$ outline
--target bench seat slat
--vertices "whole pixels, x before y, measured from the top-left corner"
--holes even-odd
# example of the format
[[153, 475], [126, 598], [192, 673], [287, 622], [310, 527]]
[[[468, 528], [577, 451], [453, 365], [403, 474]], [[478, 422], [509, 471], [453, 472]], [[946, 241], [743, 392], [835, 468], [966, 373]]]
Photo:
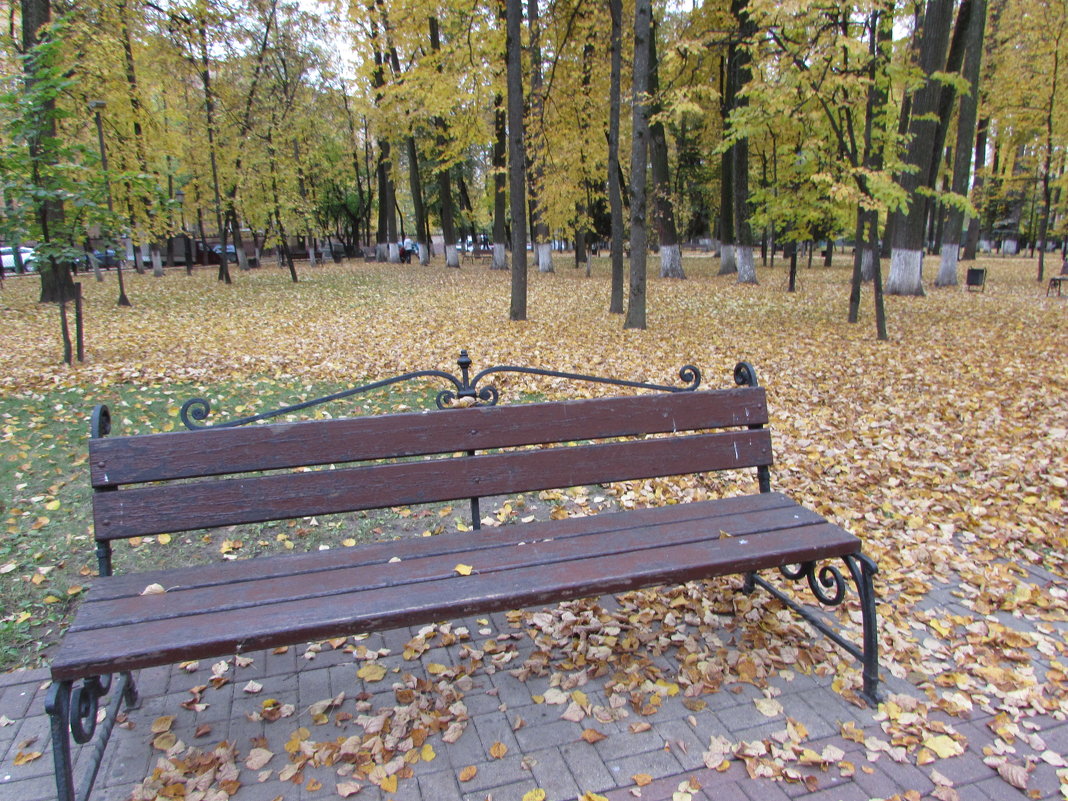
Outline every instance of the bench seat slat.
[[[388, 562], [402, 547], [408, 559], [460, 553], [473, 547], [472, 536], [486, 547], [505, 545], [528, 539], [530, 535], [526, 524], [481, 529], [463, 536], [436, 536], [394, 541], [369, 542], [354, 548], [334, 549], [296, 554], [292, 553], [125, 574], [121, 573], [94, 582], [90, 592], [82, 597], [82, 608], [97, 602], [138, 595], [150, 584], [206, 587], [220, 584], [230, 586], [238, 582], [302, 574], [315, 581], [314, 574], [347, 566]], [[707, 521], [709, 526], [725, 526], [719, 519], [758, 512], [797, 507], [797, 503], [782, 493], [772, 492], [755, 495], [743, 495], [703, 502], [627, 510], [629, 525], [636, 526], [683, 522], [699, 519]], [[537, 525], [552, 526], [552, 537], [574, 536], [612, 528], [615, 513], [566, 518]]]
[[769, 430], [744, 430], [489, 454], [453, 459], [438, 459], [166, 485], [152, 485], [94, 494], [95, 537], [103, 540], [386, 507], [654, 477], [768, 465], [773, 461]]
[[[186, 659], [219, 657], [232, 653], [464, 616], [670, 583], [743, 572], [839, 556], [860, 551], [857, 538], [830, 523], [767, 531], [756, 537], [720, 537], [717, 529], [710, 537], [648, 549], [614, 551], [616, 541], [642, 531], [633, 525], [592, 539], [602, 542], [603, 553], [591, 556], [587, 549], [576, 551], [574, 557], [541, 564], [527, 564], [522, 557], [494, 572], [478, 572], [479, 561], [490, 552], [475, 545], [470, 551], [436, 558], [475, 565], [476, 572], [469, 576], [452, 575], [428, 580], [416, 570], [416, 581], [405, 579], [409, 566], [404, 562], [389, 565], [397, 571], [389, 588], [355, 589], [336, 595], [270, 603], [229, 611], [212, 611], [223, 586], [206, 591], [204, 612], [176, 618], [69, 632], [51, 665], [54, 679], [158, 665]], [[142, 599], [157, 605], [167, 602], [166, 596], [147, 596]], [[510, 548], [517, 552], [525, 547], [515, 544]]]
[[[796, 505], [718, 519], [714, 517], [649, 522], [637, 527], [626, 513], [605, 514], [593, 518], [602, 524], [580, 533], [565, 534], [558, 525], [532, 526], [498, 539], [474, 535], [450, 537], [464, 551], [416, 556], [405, 549], [403, 563], [390, 563], [386, 557], [370, 562], [355, 549], [337, 552], [335, 568], [311, 574], [303, 571], [264, 579], [242, 568], [241, 577], [222, 585], [201, 585], [194, 570], [169, 576], [166, 596], [130, 596], [108, 601], [87, 601], [70, 631], [88, 630], [141, 621], [159, 621], [198, 613], [207, 607], [224, 611], [258, 607], [285, 601], [345, 594], [354, 589], [365, 591], [384, 590], [396, 583], [412, 584], [451, 577], [458, 561], [468, 560], [481, 573], [510, 571], [516, 568], [611, 554], [644, 551], [654, 560], [663, 547], [730, 536], [764, 539], [771, 533], [793, 528], [803, 537], [803, 528], [826, 523], [819, 515]], [[397, 542], [394, 553], [405, 546]], [[296, 570], [300, 557], [292, 559]], [[708, 508], [711, 504], [691, 504]]]
[[764, 424], [769, 421], [764, 389], [747, 387], [713, 392], [690, 392], [657, 396], [653, 405], [648, 395], [522, 405], [440, 410], [413, 413], [156, 434], [90, 440], [91, 481], [95, 487], [328, 464], [602, 438]]

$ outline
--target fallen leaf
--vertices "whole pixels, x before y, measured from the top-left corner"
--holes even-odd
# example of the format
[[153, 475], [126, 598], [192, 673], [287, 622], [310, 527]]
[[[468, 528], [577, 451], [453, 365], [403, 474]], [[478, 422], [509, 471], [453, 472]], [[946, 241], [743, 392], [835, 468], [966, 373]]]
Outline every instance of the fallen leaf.
[[153, 583], [146, 586], [144, 590], [139, 594], [143, 596], [148, 595], [163, 594], [168, 591], [161, 585], [157, 583]]
[[274, 753], [264, 748], [253, 748], [249, 753], [245, 762], [246, 767], [254, 771], [262, 769], [273, 757]]
[[478, 771], [476, 766], [471, 765], [463, 768], [461, 770], [458, 777], [460, 782], [469, 782], [476, 776]]
[[599, 731], [591, 728], [586, 728], [580, 736], [580, 738], [591, 745], [602, 740], [607, 739], [608, 736]]
[[454, 569], [456, 573], [462, 576], [467, 576], [471, 574], [473, 570], [472, 566], [461, 563], [456, 565]]
[[495, 759], [501, 759], [508, 753], [508, 747], [499, 741], [492, 744], [489, 750], [489, 754]]
[[636, 774], [631, 777], [635, 784], [640, 787], [644, 787], [648, 785], [653, 781], [653, 777], [649, 774], [639, 773], [641, 774]]

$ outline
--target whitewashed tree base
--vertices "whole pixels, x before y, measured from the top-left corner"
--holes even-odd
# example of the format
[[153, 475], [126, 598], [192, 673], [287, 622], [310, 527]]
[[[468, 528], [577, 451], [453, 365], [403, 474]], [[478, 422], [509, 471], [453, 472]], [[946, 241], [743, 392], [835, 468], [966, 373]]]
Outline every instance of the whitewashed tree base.
[[445, 244], [445, 259], [446, 267], [453, 268], [459, 268], [460, 266], [458, 251], [456, 244]]
[[874, 280], [874, 253], [871, 248], [865, 247], [861, 249], [861, 277], [864, 282], [868, 282]]
[[754, 257], [754, 250], [752, 246], [742, 246], [736, 245], [734, 249], [738, 275], [737, 282], [747, 284], [758, 284], [755, 268]]
[[681, 252], [680, 245], [676, 245], [662, 246], [660, 250], [660, 277], [667, 278], [685, 279], [685, 274], [682, 267]]
[[552, 248], [551, 243], [537, 243], [537, 253], [538, 271], [545, 273], [554, 272], [554, 268], [552, 258]]
[[723, 244], [720, 253], [721, 266], [718, 275], [727, 275], [737, 272], [737, 267], [734, 246], [730, 244]]
[[921, 296], [925, 294], [922, 284], [922, 269], [923, 251], [894, 248], [891, 253], [890, 272], [884, 288], [885, 294], [892, 295]]
[[503, 243], [493, 243], [492, 269], [497, 270], [508, 270], [508, 265], [506, 247]]
[[958, 286], [958, 280], [959, 248], [959, 243], [943, 243], [941, 250], [941, 256], [939, 274], [936, 280], [936, 286], [941, 287]]

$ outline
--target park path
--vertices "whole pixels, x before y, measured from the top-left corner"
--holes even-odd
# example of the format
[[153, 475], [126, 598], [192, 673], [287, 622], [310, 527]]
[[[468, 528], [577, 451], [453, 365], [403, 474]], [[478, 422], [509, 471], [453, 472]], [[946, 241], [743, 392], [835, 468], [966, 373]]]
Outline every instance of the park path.
[[[521, 801], [530, 790], [543, 789], [546, 801], [565, 801], [594, 791], [613, 801], [772, 801], [791, 798], [828, 801], [901, 798], [969, 801], [1068, 798], [1068, 771], [1059, 775], [1054, 764], [1068, 752], [1068, 726], [1063, 709], [1010, 722], [977, 705], [970, 717], [940, 718], [954, 741], [966, 743], [961, 754], [918, 766], [915, 747], [895, 751], [885, 731], [887, 715], [852, 704], [831, 687], [832, 678], [788, 671], [772, 677], [770, 694], [782, 707], [782, 713], [769, 719], [755, 704], [770, 695], [749, 684], [736, 684], [702, 697], [699, 712], [680, 695], [666, 696], [655, 714], [607, 722], [563, 720], [564, 705], [547, 703], [548, 679], [532, 675], [523, 682], [506, 670], [478, 671], [463, 686], [463, 701], [471, 720], [452, 744], [431, 736], [432, 758], [411, 764], [412, 774], [389, 792], [361, 780], [357, 801]], [[202, 691], [203, 710], [190, 711], [191, 687], [210, 683], [213, 665], [204, 663], [191, 673], [176, 666], [142, 671], [138, 679], [142, 702], [115, 731], [92, 798], [110, 801], [126, 800], [163, 755], [152, 745], [152, 724], [163, 716], [175, 716], [169, 730], [177, 739], [208, 751], [224, 738], [238, 747], [241, 786], [232, 797], [236, 801], [334, 799], [347, 780], [326, 767], [305, 769], [300, 784], [278, 780], [294, 730], [306, 726], [312, 740], [326, 741], [349, 736], [352, 726], [336, 719], [322, 726], [309, 721], [310, 706], [346, 692], [342, 708], [350, 709], [353, 698], [393, 703], [388, 680], [376, 686], [361, 681], [351, 652], [327, 648], [251, 654], [243, 667], [228, 661], [225, 684]], [[43, 709], [48, 671], [29, 670], [0, 675], [0, 797], [6, 801], [48, 801], [55, 798], [47, 717]], [[802, 781], [760, 779], [761, 759], [731, 758], [725, 770], [705, 766], [711, 742], [749, 743], [749, 753], [757, 755], [761, 746], [795, 747], [790, 767]], [[415, 632], [405, 629], [367, 637], [362, 646], [390, 649], [380, 664], [414, 673], [457, 657], [455, 645], [431, 647], [416, 659], [401, 663], [401, 652]], [[1007, 723], [1019, 724], [1007, 761], [1028, 768], [1025, 793], [984, 762]], [[892, 677], [884, 663], [885, 691], [899, 713], [925, 696], [905, 679]], [[967, 613], [952, 585], [936, 585], [922, 604], [925, 611]], [[268, 778], [260, 784], [257, 771], [243, 765], [251, 748], [258, 745], [274, 753]], [[507, 615], [455, 623], [495, 635], [515, 632]], [[270, 722], [259, 719], [267, 696], [295, 709], [295, 715]], [[1033, 631], [1033, 620], [1002, 615], [1001, 622], [1019, 631]], [[1035, 654], [1038, 673], [1061, 668], [1056, 656]], [[529, 637], [515, 637], [518, 665], [533, 647]], [[807, 736], [795, 744], [788, 732], [788, 720], [800, 722]], [[1053, 576], [1032, 568], [1030, 582], [1064, 584]], [[592, 703], [603, 702], [593, 682], [583, 688]], [[606, 737], [591, 743], [581, 737], [591, 726]], [[1063, 644], [1068, 623], [1054, 623]], [[636, 722], [651, 724], [637, 733], [630, 728]], [[262, 688], [248, 693], [249, 681]]]

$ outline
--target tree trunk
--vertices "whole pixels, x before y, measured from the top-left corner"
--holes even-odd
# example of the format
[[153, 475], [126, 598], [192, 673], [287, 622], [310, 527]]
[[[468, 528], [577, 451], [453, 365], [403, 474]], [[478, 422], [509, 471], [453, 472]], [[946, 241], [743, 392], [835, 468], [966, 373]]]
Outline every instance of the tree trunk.
[[651, 30], [651, 0], [636, 0], [634, 46], [632, 102], [632, 140], [630, 190], [630, 237], [631, 253], [629, 301], [624, 329], [646, 329], [646, 268], [647, 258], [646, 199], [646, 172], [648, 157], [648, 139], [649, 41]]
[[507, 247], [506, 205], [507, 153], [507, 122], [503, 96], [498, 92], [495, 96], [494, 125], [495, 136], [493, 152], [493, 243], [492, 270], [508, 270]]
[[[972, 153], [975, 140], [979, 85], [986, 14], [986, 0], [971, 0], [972, 6], [966, 37], [963, 77], [969, 82], [969, 90], [961, 95], [952, 183], [952, 192], [963, 196], [967, 196]], [[956, 286], [958, 282], [957, 268], [964, 217], [963, 211], [955, 207], [950, 207], [941, 243], [941, 261], [936, 286]]]
[[526, 320], [527, 314], [527, 268], [526, 247], [527, 243], [525, 209], [526, 205], [525, 188], [526, 170], [524, 144], [521, 32], [522, 24], [522, 0], [506, 0], [508, 117], [510, 199], [512, 223], [512, 241], [511, 292], [509, 318], [514, 321]]
[[532, 236], [539, 273], [554, 272], [550, 234], [539, 199], [544, 172], [543, 161], [545, 155], [543, 78], [541, 69], [540, 26], [538, 0], [527, 0], [531, 85], [529, 103], [533, 130], [528, 132], [530, 143], [530, 156], [528, 168], [531, 172], [530, 181], [530, 211], [533, 228]]
[[979, 214], [969, 220], [966, 236], [964, 238], [964, 251], [962, 257], [962, 261], [975, 261], [977, 251], [981, 226], [981, 196], [983, 187], [987, 140], [987, 133], [989, 126], [989, 118], [982, 118], [977, 122], [974, 162], [973, 196], [975, 200], [975, 205]]
[[884, 290], [891, 295], [923, 295], [922, 264], [927, 203], [919, 190], [930, 179], [933, 161], [941, 155], [934, 151], [938, 132], [937, 114], [942, 86], [933, 76], [944, 68], [952, 20], [953, 0], [929, 0], [920, 34], [919, 57], [920, 67], [925, 77], [924, 84], [915, 95], [909, 129], [911, 136], [905, 163], [914, 167], [916, 171], [903, 171], [898, 181], [909, 197], [908, 214], [899, 217], [894, 225], [890, 272]]
[[622, 0], [609, 0], [609, 9], [611, 16], [611, 62], [609, 108], [609, 120], [608, 189], [611, 221], [611, 276], [610, 313], [623, 314], [624, 276], [623, 229], [624, 229], [619, 157], [622, 35]]
[[651, 154], [654, 200], [654, 218], [658, 231], [660, 250], [660, 277], [665, 278], [685, 279], [682, 263], [672, 199], [665, 127], [658, 117], [660, 113], [658, 63], [656, 40], [658, 27], [653, 19], [649, 40], [649, 93], [651, 98], [649, 140]]
[[425, 213], [422, 188], [417, 149], [414, 136], [409, 135], [407, 142], [409, 169], [410, 190], [412, 195], [415, 219], [415, 233], [419, 249], [419, 263], [424, 266], [429, 263], [429, 244], [426, 240], [424, 233], [426, 229]]
[[[748, 185], [749, 159], [749, 143], [747, 138], [740, 138], [732, 147], [733, 212], [736, 242], [735, 257], [737, 268], [737, 283], [757, 284], [753, 255], [753, 239], [751, 230]], [[736, 57], [732, 69], [735, 91], [735, 105], [740, 108], [748, 106], [748, 100], [743, 91], [751, 79], [750, 63], [751, 59], [747, 48], [739, 46], [736, 50]], [[739, 31], [742, 41], [747, 41], [756, 34], [756, 27], [748, 13], [746, 0], [732, 0], [732, 12], [739, 24]]]

